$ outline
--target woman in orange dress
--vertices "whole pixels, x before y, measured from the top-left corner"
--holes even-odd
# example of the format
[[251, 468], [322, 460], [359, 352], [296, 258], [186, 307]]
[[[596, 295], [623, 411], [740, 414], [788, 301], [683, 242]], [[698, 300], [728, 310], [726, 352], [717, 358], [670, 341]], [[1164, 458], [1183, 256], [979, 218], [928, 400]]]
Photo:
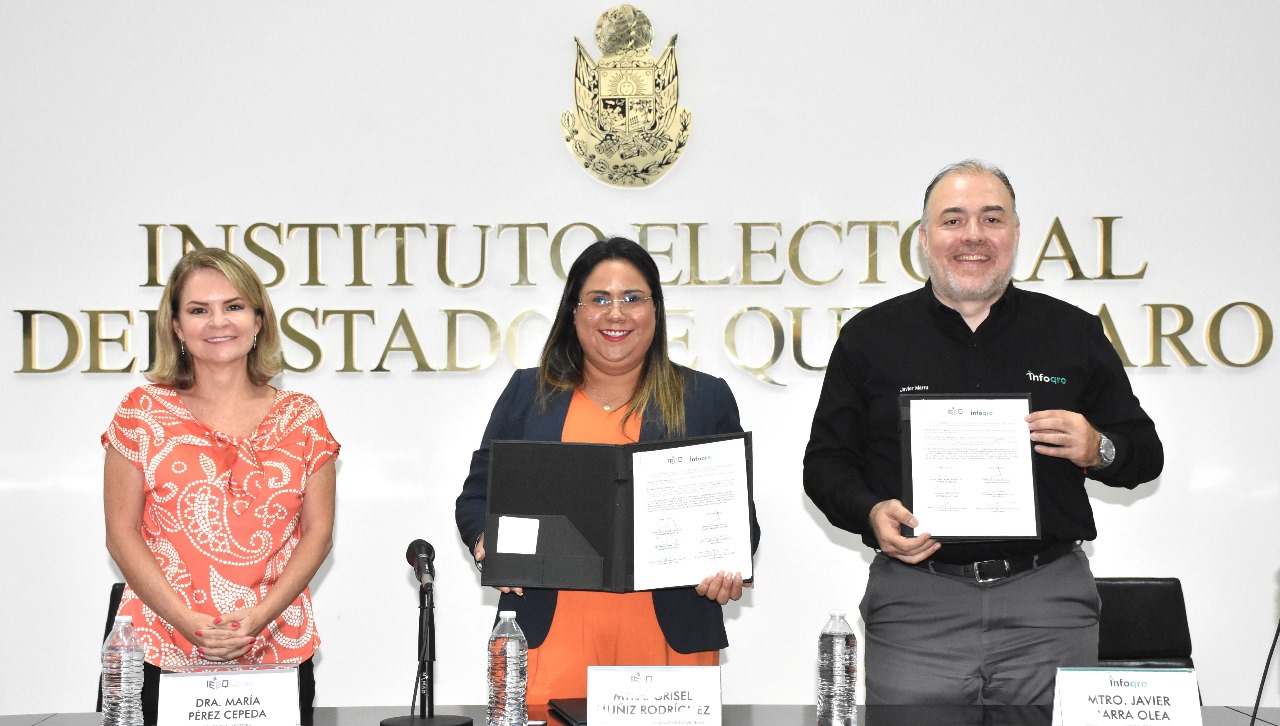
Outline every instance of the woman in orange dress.
[[[484, 560], [484, 526], [490, 441], [518, 439], [620, 444], [742, 431], [734, 398], [724, 380], [675, 365], [668, 359], [664, 301], [656, 265], [645, 249], [631, 241], [615, 237], [589, 246], [572, 265], [539, 368], [517, 371], [498, 400], [454, 511], [461, 537], [479, 563]], [[720, 649], [728, 646], [721, 607], [743, 595], [742, 573], [717, 572], [693, 587], [618, 594], [614, 593], [526, 588], [503, 588], [498, 610], [513, 610], [530, 644], [527, 697], [529, 705], [545, 704], [551, 698], [585, 697], [588, 665], [717, 665]], [[750, 507], [753, 550], [760, 537], [753, 503]]]
[[187, 254], [174, 266], [157, 313], [157, 353], [149, 384], [132, 390], [123, 400], [102, 440], [105, 449], [104, 498], [108, 550], [128, 582], [118, 614], [131, 616], [145, 650], [143, 703], [145, 723], [155, 724], [160, 668], [215, 663], [299, 663], [300, 716], [310, 724], [314, 682], [310, 660], [320, 642], [314, 620], [308, 584], [330, 550], [335, 500], [335, 459], [339, 450], [315, 401], [304, 394], [278, 390], [268, 383], [280, 369], [278, 327], [266, 290], [256, 275], [239, 257], [218, 249], [200, 249]]

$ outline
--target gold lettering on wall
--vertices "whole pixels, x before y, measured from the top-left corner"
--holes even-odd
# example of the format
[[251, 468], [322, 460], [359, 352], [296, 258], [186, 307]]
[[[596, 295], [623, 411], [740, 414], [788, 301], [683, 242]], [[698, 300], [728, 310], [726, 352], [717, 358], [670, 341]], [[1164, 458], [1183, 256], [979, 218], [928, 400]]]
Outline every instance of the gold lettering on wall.
[[799, 227], [792, 236], [788, 250], [788, 258], [791, 270], [796, 277], [805, 284], [813, 286], [820, 286], [832, 283], [842, 275], [844, 269], [838, 269], [826, 279], [819, 280], [809, 275], [801, 266], [801, 246], [806, 233], [815, 227], [826, 229], [833, 233], [838, 244], [843, 241], [842, 233], [840, 227], [832, 223], [824, 221], [813, 221]]
[[509, 326], [504, 339], [509, 359], [515, 367], [520, 368], [533, 367], [537, 361], [526, 361], [520, 358], [519, 354], [520, 332], [525, 322], [537, 318], [541, 318], [549, 323], [550, 321], [538, 311], [534, 309], [529, 309], [521, 312], [515, 316]]
[[[1043, 262], [1051, 260], [1060, 260], [1066, 262], [1069, 273], [1066, 279], [1071, 280], [1089, 279], [1083, 272], [1080, 266], [1076, 255], [1068, 239], [1060, 220], [1056, 216], [1034, 261], [1034, 265], [1029, 275], [1021, 282], [1040, 281], [1038, 273]], [[1056, 241], [1061, 254], [1053, 255], [1049, 254], [1050, 245]]]
[[529, 238], [528, 233], [531, 228], [541, 230], [545, 236], [548, 231], [547, 223], [533, 224], [521, 224], [501, 224], [497, 225], [495, 234], [500, 238], [508, 229], [515, 229], [517, 233], [517, 245], [519, 278], [512, 286], [533, 286], [534, 284], [529, 278], [529, 253], [528, 248]]
[[[653, 258], [665, 258], [669, 264], [675, 264], [675, 239], [678, 235], [679, 225], [675, 223], [635, 223], [631, 226], [636, 229], [636, 242], [647, 250]], [[652, 230], [665, 230], [673, 233], [672, 237], [668, 239], [665, 247], [656, 247], [650, 234]], [[675, 276], [667, 279], [660, 279], [661, 284], [665, 286], [680, 285], [681, 273], [677, 270]]]
[[296, 326], [293, 318], [297, 315], [302, 315], [308, 318], [311, 324], [310, 329], [314, 331], [320, 327], [320, 318], [318, 309], [293, 308], [284, 312], [280, 317], [281, 332], [285, 339], [292, 341], [302, 347], [312, 357], [307, 365], [295, 365], [288, 360], [287, 354], [283, 356], [282, 364], [285, 370], [297, 372], [309, 372], [317, 369], [321, 364], [323, 357], [322, 349], [319, 344], [302, 333]]
[[685, 364], [690, 367], [696, 367], [697, 356], [688, 356], [691, 350], [690, 337], [695, 318], [695, 311], [691, 309], [675, 309], [667, 308], [667, 337], [670, 354], [672, 358], [679, 358], [679, 351], [671, 350], [671, 345], [677, 343], [681, 345], [688, 359]]
[[772, 230], [781, 238], [782, 227], [780, 223], [735, 223], [741, 232], [741, 265], [742, 275], [739, 284], [744, 285], [779, 285], [786, 273], [779, 273], [776, 278], [765, 280], [755, 279], [753, 273], [753, 258], [757, 256], [763, 256], [774, 262], [777, 262], [777, 245], [776, 240], [768, 247], [764, 249], [755, 249], [754, 244], [755, 233], [758, 228]]
[[[347, 224], [351, 237], [352, 278], [346, 287], [371, 287], [370, 283], [365, 278], [365, 253], [366, 235], [372, 226], [364, 223]], [[439, 264], [442, 270], [446, 267], [442, 259]]]
[[106, 337], [103, 332], [103, 318], [107, 316], [123, 316], [125, 326], [133, 324], [133, 311], [123, 310], [83, 310], [88, 317], [88, 341], [89, 363], [85, 371], [89, 373], [130, 373], [136, 371], [137, 357], [130, 357], [128, 363], [121, 367], [111, 368], [104, 367], [103, 359], [105, 355], [104, 347], [107, 343], [118, 345], [123, 352], [127, 354], [129, 349], [129, 328], [125, 327], [113, 337]]
[[480, 235], [478, 242], [478, 270], [475, 277], [471, 281], [463, 282], [454, 280], [449, 272], [450, 266], [450, 248], [451, 230], [456, 226], [451, 224], [436, 224], [435, 228], [437, 233], [437, 274], [442, 283], [452, 288], [465, 289], [473, 287], [483, 279], [486, 268], [488, 225], [477, 225]]
[[[475, 371], [487, 368], [497, 359], [501, 345], [501, 336], [499, 326], [494, 318], [483, 312], [476, 310], [444, 310], [447, 317], [447, 340], [446, 371]], [[460, 316], [467, 316], [475, 318], [483, 322], [488, 332], [488, 349], [481, 362], [466, 367], [459, 363], [458, 348], [459, 338], [458, 321]]]
[[[767, 309], [760, 307], [747, 307], [736, 312], [730, 317], [726, 326], [724, 341], [726, 350], [734, 365], [756, 377], [760, 381], [774, 385], [783, 385], [769, 376], [768, 372], [780, 359], [784, 344], [783, 328], [777, 316]], [[762, 315], [768, 323], [772, 334], [772, 351], [767, 361], [762, 364], [756, 365], [746, 362], [739, 353], [737, 334], [738, 324], [743, 315], [754, 313]]]
[[[283, 283], [287, 277], [287, 270], [283, 259], [259, 241], [258, 236], [263, 229], [273, 233], [276, 247], [282, 246], [284, 241], [283, 226], [278, 224], [256, 223], [246, 228], [243, 237], [246, 249], [254, 256], [267, 262], [272, 268], [275, 273], [274, 278], [263, 278], [264, 285], [269, 288]], [[225, 248], [229, 251], [234, 251], [231, 239], [231, 231], [236, 227], [233, 225], [218, 225], [223, 229]]]
[[422, 223], [392, 223], [374, 225], [375, 238], [388, 229], [393, 230], [395, 234], [395, 279], [390, 286], [412, 286], [408, 278], [408, 231], [413, 230], [421, 233], [424, 238], [426, 234], [426, 225]]
[[[1167, 343], [1181, 362], [1188, 367], [1201, 367], [1205, 364], [1195, 359], [1181, 339], [1191, 328], [1194, 322], [1193, 312], [1185, 306], [1176, 304], [1152, 304], [1144, 306], [1149, 310], [1150, 329], [1149, 348], [1152, 357], [1146, 365], [1150, 367], [1168, 367], [1168, 363], [1164, 362], [1163, 353], [1163, 343]], [[1174, 331], [1164, 330], [1165, 311], [1172, 312], [1175, 325]]]
[[[1206, 328], [1206, 344], [1214, 360], [1223, 365], [1231, 367], [1249, 367], [1261, 361], [1267, 354], [1272, 346], [1274, 333], [1271, 320], [1264, 310], [1255, 304], [1244, 302], [1234, 302], [1219, 309], [1211, 316], [1209, 324]], [[1223, 349], [1222, 332], [1223, 321], [1228, 313], [1237, 308], [1249, 314], [1253, 323], [1254, 335], [1254, 345], [1253, 352], [1246, 360], [1239, 362], [1229, 359]]]
[[[827, 365], [816, 365], [806, 362], [803, 354], [804, 328], [804, 321], [805, 313], [813, 309], [802, 306], [785, 307], [792, 320], [791, 328], [792, 334], [791, 347], [793, 360], [800, 369], [810, 371], [825, 371]], [[828, 341], [833, 345], [838, 336], [844, 321], [844, 314], [855, 308], [834, 307], [827, 310], [833, 314], [834, 324]]]
[[1097, 314], [1102, 324], [1105, 334], [1112, 346], [1116, 351], [1124, 367], [1134, 367], [1134, 364], [1129, 357], [1123, 345], [1121, 337], [1109, 310], [1106, 304], [1100, 306]]
[[[883, 280], [879, 278], [878, 264], [879, 258], [879, 232], [881, 228], [889, 228], [897, 235], [899, 225], [897, 221], [886, 220], [866, 221], [848, 221], [846, 228], [846, 236], [856, 228], [865, 227], [867, 236], [867, 275], [861, 280], [861, 284], [883, 284]], [[906, 237], [910, 239], [912, 230], [908, 230]]]
[[913, 254], [918, 248], [916, 241], [916, 232], [920, 223], [917, 219], [904, 230], [899, 240], [899, 261], [901, 268], [910, 279], [923, 284], [928, 277], [927, 270], [917, 270], [914, 261]]
[[[56, 311], [44, 310], [15, 310], [22, 317], [23, 345], [22, 366], [18, 372], [27, 373], [47, 373], [65, 370], [80, 357], [82, 351], [80, 330], [76, 321], [69, 316]], [[65, 354], [58, 363], [50, 367], [41, 367], [37, 358], [40, 340], [38, 333], [40, 326], [38, 316], [52, 318], [60, 325], [65, 339]]]
[[[385, 366], [388, 356], [393, 352], [407, 352], [411, 353], [415, 362], [414, 372], [428, 372], [436, 370], [430, 366], [406, 310], [401, 308], [377, 364], [372, 370], [376, 372], [385, 372], [389, 370]], [[401, 335], [405, 340], [405, 345], [401, 346], [394, 345]], [[354, 332], [352, 332], [352, 343], [354, 338]]]
[[1094, 279], [1107, 280], [1142, 279], [1147, 268], [1147, 261], [1143, 262], [1137, 273], [1125, 274], [1114, 273], [1112, 269], [1113, 260], [1112, 245], [1112, 231], [1114, 222], [1122, 217], [1117, 216], [1109, 217], [1100, 217], [1093, 218], [1098, 222], [1100, 231], [1099, 249], [1100, 267], [1100, 275]]
[[606, 236], [593, 225], [586, 222], [575, 222], [561, 228], [553, 237], [551, 243], [550, 255], [554, 273], [562, 283], [567, 279], [567, 270], [562, 250], [564, 239], [569, 232], [578, 229], [586, 231], [589, 235], [584, 235], [583, 247]]
[[[504, 348], [513, 365], [534, 366], [549, 319], [537, 308], [524, 309], [504, 324], [505, 311], [476, 305], [422, 309], [443, 323], [427, 328], [407, 310], [374, 310], [364, 289], [378, 285], [394, 288], [430, 287], [465, 295], [492, 275], [490, 233], [499, 243], [506, 285], [515, 288], [545, 286], [552, 289], [527, 298], [544, 306], [555, 303], [559, 282], [534, 278], [540, 260], [562, 281], [575, 249], [604, 234], [590, 221], [477, 224], [462, 227], [448, 222], [260, 222], [247, 225], [140, 224], [146, 259], [142, 287], [161, 287], [178, 255], [215, 242], [254, 263], [269, 288], [284, 285], [292, 267], [306, 268], [294, 286], [300, 289], [346, 284], [345, 300], [367, 303], [332, 308], [292, 307], [279, 316], [287, 371], [308, 372], [327, 367], [339, 373], [383, 372], [398, 369], [429, 373], [483, 371], [496, 363]], [[792, 227], [771, 221], [738, 222], [722, 237], [705, 222], [632, 222], [636, 237], [656, 259], [671, 302], [668, 337], [694, 364], [696, 324], [724, 326], [720, 341], [731, 364], [769, 385], [785, 385], [785, 372], [822, 373], [825, 355], [847, 317], [862, 308], [839, 306], [852, 286], [925, 281], [925, 262], [917, 241], [918, 220], [903, 229], [898, 221], [814, 219]], [[1201, 313], [1199, 326], [1191, 306], [1174, 303], [1145, 303], [1145, 324], [1119, 323], [1106, 303], [1097, 308], [1105, 332], [1125, 367], [1252, 367], [1269, 356], [1274, 338], [1272, 319], [1260, 305], [1241, 299]], [[22, 317], [21, 373], [131, 373], [154, 362], [155, 310], [82, 309], [75, 313], [31, 308], [13, 311]], [[1051, 219], [1026, 281], [1034, 285], [1053, 261], [1061, 263], [1067, 281], [1144, 280], [1149, 266], [1145, 260], [1115, 270], [1117, 216], [1095, 216], [1098, 275], [1089, 277], [1060, 217]], [[692, 295], [700, 307], [681, 299], [680, 288], [752, 288], [751, 306], [724, 312], [718, 292]], [[898, 238], [897, 270], [882, 268], [879, 233], [888, 229]], [[797, 283], [788, 293], [803, 299], [773, 303], [789, 273]], [[434, 242], [436, 255], [413, 255], [413, 247]], [[350, 272], [325, 260], [343, 262], [350, 244]], [[1141, 363], [1128, 352], [1146, 344]], [[386, 245], [377, 256], [369, 245]], [[435, 263], [435, 276], [421, 267]]]
[[334, 317], [342, 318], [342, 330], [343, 366], [337, 370], [341, 372], [361, 372], [356, 366], [356, 343], [357, 317], [367, 317], [371, 323], [376, 323], [376, 310], [325, 310], [322, 315], [322, 324], [326, 324]]
[[721, 286], [730, 284], [730, 277], [728, 273], [718, 279], [703, 279], [701, 271], [700, 246], [700, 234], [702, 229], [708, 225], [705, 223], [686, 223], [682, 225], [687, 229], [689, 252], [689, 280], [687, 284], [693, 286]]
[[[306, 241], [307, 251], [307, 278], [301, 285], [305, 287], [321, 286], [325, 285], [320, 278], [321, 254], [321, 231], [333, 232], [336, 236], [340, 234], [340, 225], [332, 223], [302, 223], [290, 225], [286, 236], [291, 240], [301, 231]], [[397, 230], [397, 260], [403, 244], [403, 230]]]

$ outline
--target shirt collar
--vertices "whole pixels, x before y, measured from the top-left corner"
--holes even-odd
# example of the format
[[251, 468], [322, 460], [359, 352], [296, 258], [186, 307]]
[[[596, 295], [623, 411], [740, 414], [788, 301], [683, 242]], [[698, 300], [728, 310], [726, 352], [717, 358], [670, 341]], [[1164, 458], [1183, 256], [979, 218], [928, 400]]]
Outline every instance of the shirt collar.
[[[987, 317], [979, 327], [979, 330], [1002, 325], [1012, 317], [1018, 306], [1019, 298], [1024, 293], [1010, 282], [999, 299], [993, 303]], [[931, 278], [926, 281], [921, 291], [921, 302], [938, 320], [958, 321], [968, 331], [968, 327], [959, 312], [941, 302], [934, 292]]]

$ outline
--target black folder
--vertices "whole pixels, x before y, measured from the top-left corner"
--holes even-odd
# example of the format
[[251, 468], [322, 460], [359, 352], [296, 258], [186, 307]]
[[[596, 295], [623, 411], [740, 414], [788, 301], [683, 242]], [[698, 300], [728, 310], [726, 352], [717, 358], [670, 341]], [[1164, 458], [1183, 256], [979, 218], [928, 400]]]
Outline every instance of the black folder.
[[[530, 587], [625, 592], [634, 590], [634, 537], [632, 455], [640, 451], [673, 450], [713, 441], [743, 439], [745, 453], [748, 502], [752, 485], [751, 435], [747, 432], [621, 445], [528, 441], [495, 441], [491, 442], [485, 537], [486, 554], [481, 583], [490, 586]], [[539, 520], [535, 554], [501, 552], [503, 535], [500, 520], [504, 515]]]
[[564, 698], [560, 699], [551, 699], [549, 703], [549, 709], [552, 714], [569, 726], [585, 726], [588, 722], [588, 703], [586, 698]]

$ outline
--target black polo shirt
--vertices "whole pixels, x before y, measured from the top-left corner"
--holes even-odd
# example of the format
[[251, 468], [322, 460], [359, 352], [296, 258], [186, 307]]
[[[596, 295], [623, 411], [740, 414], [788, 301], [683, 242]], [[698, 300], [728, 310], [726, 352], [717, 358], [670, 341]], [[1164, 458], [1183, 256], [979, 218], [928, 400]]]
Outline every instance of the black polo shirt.
[[[1126, 374], [1097, 317], [1055, 298], [1009, 286], [977, 330], [972, 332], [960, 314], [939, 302], [930, 284], [857, 313], [843, 328], [831, 355], [804, 459], [804, 490], [833, 525], [862, 535], [868, 547], [878, 547], [867, 518], [876, 502], [902, 497], [902, 468], [898, 421], [899, 394], [909, 392], [944, 394], [1031, 393], [1031, 410], [1064, 409], [1082, 413], [1095, 428], [1106, 433], [1116, 445], [1116, 462], [1089, 477], [1107, 485], [1132, 488], [1161, 474], [1164, 451], [1153, 424], [1134, 394]], [[1085, 472], [1067, 460], [1033, 453], [1041, 518], [1041, 539], [969, 543], [945, 543], [932, 559], [955, 564], [1036, 553], [1055, 543], [1096, 538], [1096, 526], [1084, 484]]]

